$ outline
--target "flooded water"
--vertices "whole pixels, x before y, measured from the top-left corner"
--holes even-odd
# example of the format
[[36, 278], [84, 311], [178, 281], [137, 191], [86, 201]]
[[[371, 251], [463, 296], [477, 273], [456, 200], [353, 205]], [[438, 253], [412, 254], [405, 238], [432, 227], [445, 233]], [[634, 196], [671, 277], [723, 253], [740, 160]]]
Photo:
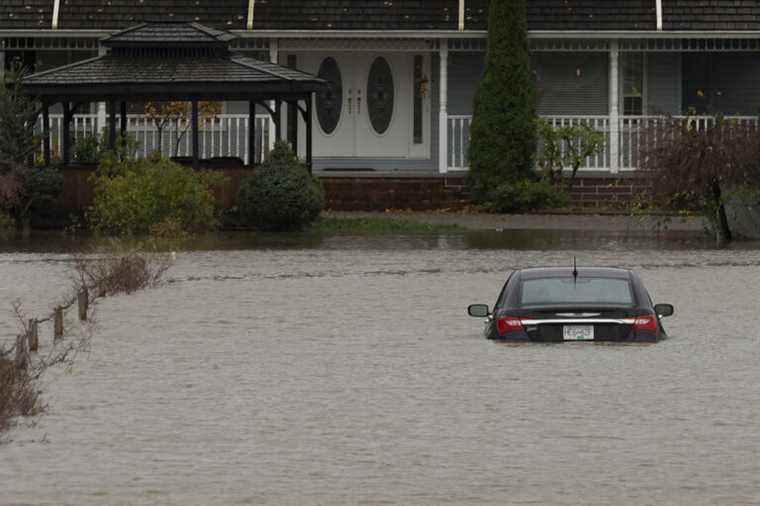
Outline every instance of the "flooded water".
[[[131, 296], [107, 300], [99, 309], [99, 329], [89, 354], [80, 356], [73, 370], [50, 373], [43, 384], [48, 414], [11, 431], [0, 449], [0, 504], [142, 505], [163, 504], [390, 504], [411, 505], [470, 504], [760, 504], [760, 333], [758, 329], [759, 245], [716, 251], [694, 235], [661, 237], [535, 232], [432, 237], [330, 238], [296, 237], [285, 240], [238, 236], [180, 253], [164, 287]], [[657, 301], [674, 303], [678, 313], [666, 322], [671, 338], [654, 345], [503, 345], [481, 338], [482, 322], [465, 316], [468, 303], [494, 301], [508, 270], [514, 266], [569, 265], [575, 255], [579, 265], [604, 264], [637, 268]], [[5, 245], [0, 256], [0, 303], [7, 307], [16, 296], [28, 301], [32, 310], [54, 302], [65, 282], [68, 245], [33, 242]], [[15, 332], [8, 312], [0, 321], [0, 336], [7, 338]]]

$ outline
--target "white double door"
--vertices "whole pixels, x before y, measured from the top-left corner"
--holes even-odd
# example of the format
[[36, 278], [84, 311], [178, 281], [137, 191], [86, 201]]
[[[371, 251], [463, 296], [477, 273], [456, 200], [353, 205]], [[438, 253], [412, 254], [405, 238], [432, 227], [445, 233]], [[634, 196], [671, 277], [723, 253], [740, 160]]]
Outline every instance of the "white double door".
[[414, 115], [414, 57], [407, 53], [372, 53], [338, 52], [332, 54], [303, 52], [297, 55], [298, 69], [317, 75], [330, 82], [330, 91], [316, 96], [314, 107], [314, 156], [322, 158], [405, 158], [425, 156], [425, 146], [413, 141]]

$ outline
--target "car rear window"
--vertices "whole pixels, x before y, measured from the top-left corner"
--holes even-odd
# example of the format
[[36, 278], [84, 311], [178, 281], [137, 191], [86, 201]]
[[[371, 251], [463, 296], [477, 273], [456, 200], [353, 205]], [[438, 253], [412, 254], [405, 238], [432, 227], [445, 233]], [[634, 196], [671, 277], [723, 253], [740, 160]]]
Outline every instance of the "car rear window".
[[587, 303], [592, 304], [632, 305], [634, 301], [630, 282], [624, 279], [587, 277], [579, 279], [554, 277], [522, 280], [520, 306]]

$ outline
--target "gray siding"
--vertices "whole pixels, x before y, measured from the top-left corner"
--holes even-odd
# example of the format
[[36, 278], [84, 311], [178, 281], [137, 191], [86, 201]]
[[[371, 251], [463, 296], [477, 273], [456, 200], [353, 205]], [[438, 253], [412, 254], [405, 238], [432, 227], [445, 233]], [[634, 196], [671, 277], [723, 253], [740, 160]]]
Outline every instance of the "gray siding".
[[682, 95], [681, 53], [646, 53], [646, 114], [653, 115], [677, 115], [681, 113]]
[[538, 113], [545, 115], [608, 115], [609, 91], [609, 82], [608, 75], [609, 57], [607, 53], [533, 53], [532, 58], [538, 86]]

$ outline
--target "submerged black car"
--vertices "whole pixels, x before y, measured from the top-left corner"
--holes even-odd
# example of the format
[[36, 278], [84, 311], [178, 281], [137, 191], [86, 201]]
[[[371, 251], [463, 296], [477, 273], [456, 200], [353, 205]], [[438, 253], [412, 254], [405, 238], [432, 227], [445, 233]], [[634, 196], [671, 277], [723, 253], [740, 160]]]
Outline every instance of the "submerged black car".
[[616, 268], [532, 268], [513, 271], [508, 278], [492, 312], [486, 304], [471, 305], [468, 309], [470, 316], [487, 318], [484, 334], [487, 338], [514, 341], [556, 342], [573, 341], [654, 342], [666, 336], [660, 319], [675, 313], [671, 304], [655, 304], [637, 274], [631, 270]]

